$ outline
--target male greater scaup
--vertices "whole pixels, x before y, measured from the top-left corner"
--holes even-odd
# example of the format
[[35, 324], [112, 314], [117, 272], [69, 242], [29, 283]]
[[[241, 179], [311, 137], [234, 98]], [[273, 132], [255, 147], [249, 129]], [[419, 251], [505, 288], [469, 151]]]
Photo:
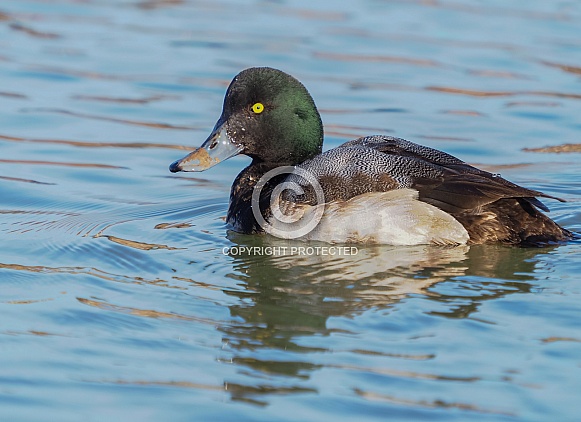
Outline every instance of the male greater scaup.
[[[284, 212], [276, 214], [270, 207], [283, 204], [282, 209], [301, 208], [301, 215], [311, 215], [320, 211], [316, 225], [301, 233], [300, 239], [335, 243], [356, 242], [402, 245], [429, 244], [477, 244], [489, 242], [537, 246], [572, 239], [572, 233], [562, 228], [539, 210], [549, 211], [536, 197], [561, 199], [516, 185], [495, 174], [478, 169], [447, 153], [398, 138], [380, 135], [369, 136], [350, 141], [323, 153], [323, 125], [314, 101], [304, 86], [295, 78], [277, 69], [262, 67], [247, 69], [239, 73], [229, 85], [224, 101], [222, 113], [211, 134], [201, 147], [170, 165], [170, 171], [203, 171], [237, 154], [243, 154], [252, 158], [252, 163], [238, 175], [232, 186], [227, 221], [236, 231], [243, 233], [263, 233], [266, 226], [275, 228], [284, 225]], [[284, 166], [293, 166], [294, 172], [275, 170]], [[279, 230], [279, 237], [298, 237]], [[296, 189], [288, 189], [291, 182]], [[271, 174], [266, 181], [260, 179]], [[324, 194], [323, 204], [319, 192]]]

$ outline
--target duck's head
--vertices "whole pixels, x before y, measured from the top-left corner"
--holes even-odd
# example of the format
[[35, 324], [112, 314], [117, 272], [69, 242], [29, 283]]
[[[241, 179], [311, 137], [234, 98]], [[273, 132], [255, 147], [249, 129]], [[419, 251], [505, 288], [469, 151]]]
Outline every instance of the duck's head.
[[225, 96], [222, 113], [209, 137], [200, 147], [185, 157], [171, 164], [170, 171], [203, 171], [237, 154], [243, 154], [251, 157], [254, 163], [266, 163], [280, 165], [295, 165], [320, 153], [322, 149], [323, 137], [323, 129], [321, 119], [312, 98], [304, 86], [295, 78], [277, 69], [261, 67], [247, 69], [239, 73], [231, 82]]

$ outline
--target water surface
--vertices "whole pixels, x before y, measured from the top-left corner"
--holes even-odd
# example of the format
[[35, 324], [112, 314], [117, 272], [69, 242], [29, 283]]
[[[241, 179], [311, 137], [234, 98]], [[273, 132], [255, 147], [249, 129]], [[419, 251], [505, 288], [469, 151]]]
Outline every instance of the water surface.
[[230, 184], [249, 159], [236, 157], [204, 173], [171, 175], [166, 167], [203, 141], [219, 116], [224, 91], [231, 78], [243, 68], [265, 64], [287, 71], [303, 81], [318, 103], [326, 129], [326, 149], [364, 134], [391, 134], [444, 150], [523, 185], [566, 199], [566, 203], [547, 201], [554, 219], [570, 229], [581, 231], [579, 150], [581, 85], [581, 6], [574, 2], [485, 2], [356, 1], [345, 4], [328, 1], [60, 1], [4, 0], [0, 6], [0, 298], [0, 415], [2, 420], [289, 420], [575, 420], [579, 415], [578, 393], [581, 389], [581, 260], [579, 242], [540, 249], [519, 249], [495, 245], [468, 247], [360, 247], [354, 255], [235, 254], [236, 247], [278, 247], [291, 245], [271, 238], [230, 233], [224, 225]]

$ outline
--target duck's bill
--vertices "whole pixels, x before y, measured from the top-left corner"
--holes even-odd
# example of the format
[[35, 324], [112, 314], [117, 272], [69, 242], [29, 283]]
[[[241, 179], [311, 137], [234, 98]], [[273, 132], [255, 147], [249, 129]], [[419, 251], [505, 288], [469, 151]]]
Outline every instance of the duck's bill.
[[170, 172], [177, 172], [182, 171], [187, 172], [193, 172], [204, 171], [225, 160], [238, 154], [242, 151], [242, 147], [233, 143], [227, 133], [226, 126], [223, 124], [215, 129], [205, 142], [198, 148], [183, 158], [174, 162], [170, 166]]

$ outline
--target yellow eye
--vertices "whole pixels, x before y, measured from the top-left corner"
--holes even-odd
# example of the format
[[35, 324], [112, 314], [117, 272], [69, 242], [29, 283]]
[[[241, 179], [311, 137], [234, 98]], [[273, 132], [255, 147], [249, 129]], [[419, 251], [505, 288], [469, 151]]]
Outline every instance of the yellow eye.
[[252, 110], [254, 113], [259, 114], [263, 112], [264, 110], [264, 106], [262, 103], [258, 102], [259, 103], [255, 103], [252, 107]]

